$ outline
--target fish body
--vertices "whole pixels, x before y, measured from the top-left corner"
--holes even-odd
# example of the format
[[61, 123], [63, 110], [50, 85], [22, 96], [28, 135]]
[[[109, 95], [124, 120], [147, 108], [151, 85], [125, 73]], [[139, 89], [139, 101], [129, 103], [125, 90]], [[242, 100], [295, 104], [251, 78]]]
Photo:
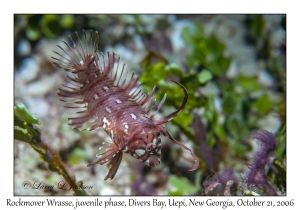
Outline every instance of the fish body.
[[66, 108], [70, 108], [76, 110], [77, 116], [68, 119], [69, 124], [75, 129], [83, 128], [87, 130], [92, 130], [102, 127], [111, 138], [112, 142], [108, 143], [104, 142], [99, 149], [101, 153], [97, 155], [98, 159], [95, 163], [89, 164], [88, 167], [97, 164], [102, 165], [108, 163], [109, 171], [105, 179], [113, 179], [118, 169], [121, 162], [123, 153], [127, 153], [143, 162], [150, 167], [155, 167], [160, 164], [161, 152], [161, 144], [160, 133], [168, 137], [175, 142], [191, 153], [194, 159], [194, 167], [190, 170], [195, 170], [199, 165], [199, 161], [195, 154], [188, 148], [173, 138], [168, 132], [165, 127], [166, 123], [179, 114], [186, 104], [188, 97], [187, 90], [180, 84], [174, 81], [173, 82], [180, 86], [184, 92], [185, 96], [180, 107], [174, 112], [159, 120], [153, 120], [166, 98], [166, 94], [154, 113], [150, 113], [155, 103], [153, 97], [155, 86], [150, 94], [144, 94], [141, 88], [141, 84], [138, 79], [133, 72], [129, 80], [125, 68], [125, 64], [119, 69], [120, 57], [112, 52], [107, 52], [107, 58], [103, 55], [97, 54], [98, 38], [98, 34], [96, 31], [94, 39], [92, 31], [89, 40], [84, 31], [84, 40], [80, 39], [76, 32], [79, 43], [78, 47], [70, 35], [69, 42], [63, 41], [67, 48], [65, 49], [57, 45], [63, 53], [54, 51], [59, 57], [52, 57], [53, 64], [72, 73], [73, 76], [67, 76], [63, 89], [59, 88], [58, 93], [62, 101], [66, 102]]

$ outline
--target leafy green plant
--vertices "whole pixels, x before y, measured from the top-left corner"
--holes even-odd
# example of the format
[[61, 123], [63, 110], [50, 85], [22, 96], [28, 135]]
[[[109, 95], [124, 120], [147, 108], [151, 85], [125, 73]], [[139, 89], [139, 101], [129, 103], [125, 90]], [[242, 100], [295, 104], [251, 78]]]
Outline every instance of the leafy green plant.
[[199, 187], [193, 186], [186, 177], [178, 177], [174, 175], [170, 175], [169, 179], [169, 183], [174, 189], [175, 190], [168, 191], [168, 195], [172, 196], [177, 195], [191, 195], [199, 191]]
[[[186, 43], [191, 46], [192, 52], [188, 57], [186, 62], [190, 69], [185, 74], [180, 67], [174, 64], [169, 63], [167, 59], [160, 59], [160, 62], [153, 63], [150, 56], [146, 57], [141, 64], [146, 68], [141, 78], [147, 92], [149, 92], [154, 85], [158, 85], [157, 99], [161, 99], [166, 92], [168, 96], [165, 105], [165, 110], [177, 108], [183, 96], [180, 90], [167, 80], [175, 79], [187, 88], [189, 95], [189, 100], [184, 111], [183, 111], [175, 118], [171, 122], [179, 128], [181, 132], [194, 142], [194, 149], [201, 161], [200, 169], [203, 173], [201, 182], [203, 182], [207, 176], [211, 174], [211, 170], [218, 171], [221, 163], [227, 165], [243, 165], [243, 162], [237, 162], [232, 160], [243, 160], [246, 153], [252, 150], [250, 144], [242, 140], [254, 130], [259, 128], [259, 122], [263, 119], [277, 112], [281, 114], [284, 120], [284, 112], [285, 97], [272, 97], [269, 89], [267, 89], [258, 81], [258, 77], [239, 74], [235, 77], [229, 79], [226, 74], [230, 64], [230, 58], [224, 55], [226, 46], [213, 35], [206, 35], [203, 28], [199, 23], [195, 23], [192, 27], [188, 27], [183, 30], [182, 36]], [[277, 154], [280, 160], [285, 160], [285, 132], [281, 130], [278, 137], [279, 143]], [[218, 89], [219, 94], [202, 93], [201, 88], [211, 83]], [[175, 175], [168, 181], [179, 187], [184, 184], [187, 180], [183, 180]], [[258, 17], [257, 25], [252, 27], [252, 32], [257, 34], [258, 28], [264, 27], [262, 20]], [[276, 183], [282, 190], [285, 183], [282, 181], [275, 181], [273, 178], [272, 183]], [[197, 114], [199, 108], [205, 109], [201, 115]], [[184, 194], [181, 190], [169, 193], [180, 194]], [[278, 180], [284, 180], [283, 176], [278, 175]], [[284, 172], [284, 166], [279, 169]], [[276, 176], [271, 173], [267, 176]], [[205, 125], [201, 122], [205, 120]], [[192, 114], [195, 110], [196, 114]]]
[[225, 50], [226, 46], [213, 35], [209, 36], [205, 35], [204, 28], [199, 23], [195, 23], [192, 27], [188, 27], [184, 28], [182, 35], [183, 38], [187, 44], [192, 46], [193, 51], [191, 55], [188, 57], [187, 62], [190, 67], [197, 67], [202, 66], [207, 69], [215, 75], [220, 76], [224, 74], [228, 70], [230, 63], [230, 59], [224, 55]]
[[[47, 145], [43, 140], [40, 130], [36, 128], [34, 124], [40, 124], [40, 121], [37, 115], [33, 114], [27, 109], [25, 105], [20, 103], [14, 106], [14, 114], [15, 112], [14, 121], [14, 135], [15, 139], [29, 144], [36, 152], [40, 155], [41, 159], [48, 163], [48, 166], [51, 171], [56, 172], [62, 175], [70, 186], [74, 186], [75, 178], [70, 175], [65, 168], [61, 160], [60, 156], [58, 152]], [[75, 195], [87, 195], [83, 189], [71, 187]]]

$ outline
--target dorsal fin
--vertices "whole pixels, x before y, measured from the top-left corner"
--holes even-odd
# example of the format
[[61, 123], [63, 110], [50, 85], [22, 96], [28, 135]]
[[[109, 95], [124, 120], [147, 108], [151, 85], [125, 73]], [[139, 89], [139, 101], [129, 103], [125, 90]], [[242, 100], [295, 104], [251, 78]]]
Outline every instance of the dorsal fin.
[[[155, 87], [153, 89], [149, 94], [145, 94], [139, 81], [139, 79], [133, 72], [128, 80], [127, 78], [129, 70], [125, 66], [125, 64], [119, 66], [120, 62], [120, 56], [110, 51], [107, 52], [107, 56], [104, 56], [103, 53], [97, 53], [99, 38], [98, 32], [90, 32], [90, 37], [87, 36], [85, 31], [83, 29], [83, 39], [81, 40], [77, 32], [75, 32], [78, 44], [76, 44], [74, 40], [70, 35], [68, 41], [63, 41], [65, 49], [57, 44], [57, 47], [64, 53], [54, 52], [59, 57], [51, 57], [53, 64], [70, 72], [72, 72], [75, 78], [67, 77], [67, 83], [75, 83], [78, 87], [82, 87], [83, 85], [76, 76], [80, 72], [90, 68], [84, 68], [93, 63], [97, 70], [89, 73], [97, 75], [102, 74], [107, 76], [110, 80], [114, 82], [114, 85], [119, 86], [131, 99], [136, 101], [148, 114], [153, 107], [155, 102], [153, 98]], [[64, 86], [68, 89], [60, 89], [59, 95], [64, 98], [72, 98], [76, 97], [81, 98], [80, 89], [75, 89], [67, 84]], [[67, 99], [63, 99], [63, 100], [68, 102]]]

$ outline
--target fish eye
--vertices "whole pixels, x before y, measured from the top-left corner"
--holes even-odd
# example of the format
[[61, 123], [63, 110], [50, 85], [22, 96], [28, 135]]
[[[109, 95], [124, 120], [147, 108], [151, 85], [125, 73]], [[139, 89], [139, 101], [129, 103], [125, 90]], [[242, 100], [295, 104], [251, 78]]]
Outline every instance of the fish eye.
[[149, 143], [148, 145], [147, 143], [146, 150], [151, 153], [152, 152], [156, 149], [157, 146], [155, 144], [151, 143]]

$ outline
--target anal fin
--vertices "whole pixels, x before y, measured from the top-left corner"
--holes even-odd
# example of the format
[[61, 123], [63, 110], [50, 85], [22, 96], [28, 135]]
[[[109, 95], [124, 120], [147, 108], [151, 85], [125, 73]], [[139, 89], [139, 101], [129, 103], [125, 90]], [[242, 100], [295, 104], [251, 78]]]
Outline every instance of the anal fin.
[[120, 164], [122, 160], [123, 151], [119, 151], [113, 159], [109, 162], [107, 166], [109, 169], [109, 171], [107, 175], [104, 180], [107, 180], [109, 178], [112, 180], [117, 172]]

